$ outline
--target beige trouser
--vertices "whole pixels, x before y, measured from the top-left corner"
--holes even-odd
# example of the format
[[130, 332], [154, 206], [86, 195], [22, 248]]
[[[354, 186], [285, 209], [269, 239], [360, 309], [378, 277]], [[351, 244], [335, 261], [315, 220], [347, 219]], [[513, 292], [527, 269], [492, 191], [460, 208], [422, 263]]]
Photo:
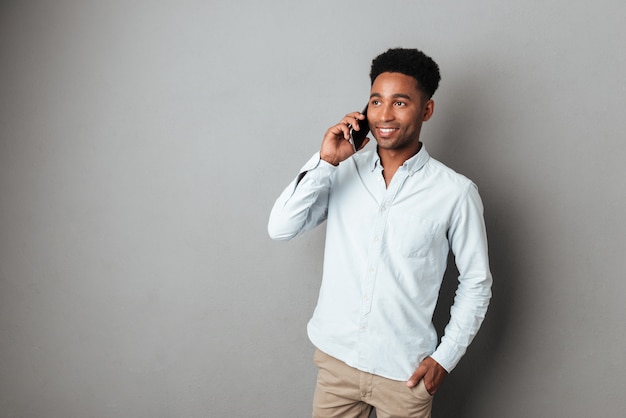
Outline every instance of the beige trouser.
[[319, 369], [313, 405], [313, 418], [329, 418], [333, 417], [350, 418], [368, 418], [372, 409], [376, 409], [377, 418], [430, 418], [433, 398], [426, 390], [423, 380], [414, 388], [407, 388], [406, 382], [391, 380], [355, 369], [319, 350], [315, 351], [314, 360]]

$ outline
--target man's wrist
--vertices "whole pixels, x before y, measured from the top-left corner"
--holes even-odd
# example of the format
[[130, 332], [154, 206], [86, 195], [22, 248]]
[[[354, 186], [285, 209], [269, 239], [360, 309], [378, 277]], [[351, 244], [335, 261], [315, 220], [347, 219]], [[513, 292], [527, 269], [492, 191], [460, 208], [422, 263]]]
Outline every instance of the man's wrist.
[[330, 158], [327, 156], [326, 156], [320, 152], [320, 159], [336, 167], [337, 166], [339, 165], [339, 161], [337, 161], [334, 159]]

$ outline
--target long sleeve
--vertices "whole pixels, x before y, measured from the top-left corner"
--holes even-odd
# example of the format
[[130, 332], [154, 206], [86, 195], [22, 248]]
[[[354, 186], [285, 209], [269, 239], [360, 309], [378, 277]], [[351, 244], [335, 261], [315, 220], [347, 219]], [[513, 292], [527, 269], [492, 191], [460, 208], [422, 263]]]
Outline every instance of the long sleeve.
[[455, 212], [449, 232], [449, 239], [459, 273], [459, 282], [453, 305], [450, 311], [451, 318], [445, 329], [441, 343], [432, 357], [442, 365], [446, 370], [451, 371], [458, 363], [478, 331], [486, 313], [491, 295], [492, 278], [489, 267], [487, 241], [484, 223], [482, 203], [475, 185], [471, 184], [466, 195]]
[[271, 238], [277, 240], [289, 240], [304, 232], [314, 228], [326, 220], [328, 212], [328, 198], [334, 172], [337, 168], [321, 159], [318, 152], [301, 169], [298, 176], [286, 187], [276, 201], [271, 211], [268, 226], [268, 232]]

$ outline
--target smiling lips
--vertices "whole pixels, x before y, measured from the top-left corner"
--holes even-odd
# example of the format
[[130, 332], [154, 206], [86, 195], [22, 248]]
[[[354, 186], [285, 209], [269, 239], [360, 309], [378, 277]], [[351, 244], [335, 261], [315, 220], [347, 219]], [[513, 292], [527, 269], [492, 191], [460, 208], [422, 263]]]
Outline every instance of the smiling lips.
[[385, 127], [377, 127], [376, 129], [381, 136], [386, 137], [391, 135], [395, 133], [398, 129], [399, 128]]

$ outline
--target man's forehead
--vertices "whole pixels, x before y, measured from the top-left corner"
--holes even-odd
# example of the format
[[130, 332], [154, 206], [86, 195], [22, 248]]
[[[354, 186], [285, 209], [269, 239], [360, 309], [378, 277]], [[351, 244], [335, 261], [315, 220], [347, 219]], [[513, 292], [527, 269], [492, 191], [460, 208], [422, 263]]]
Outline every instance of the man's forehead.
[[422, 92], [418, 82], [414, 77], [402, 73], [388, 72], [380, 74], [373, 82], [370, 92], [371, 96], [394, 96], [403, 95], [407, 97], [410, 97], [416, 94], [421, 96]]

